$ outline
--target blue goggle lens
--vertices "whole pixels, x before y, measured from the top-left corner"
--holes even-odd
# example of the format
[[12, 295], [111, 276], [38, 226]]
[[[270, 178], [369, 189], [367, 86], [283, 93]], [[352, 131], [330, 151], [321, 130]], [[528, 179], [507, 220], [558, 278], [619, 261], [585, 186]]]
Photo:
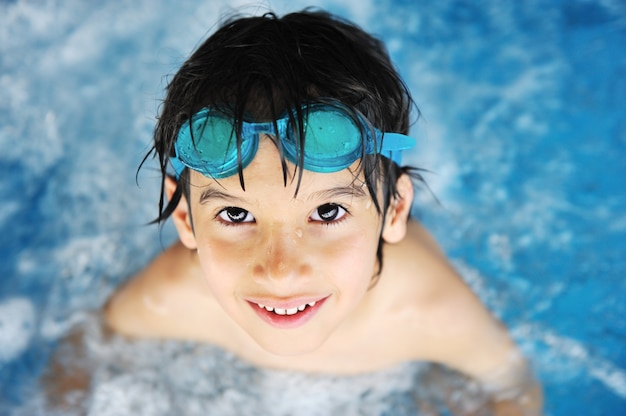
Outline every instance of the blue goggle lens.
[[[305, 136], [304, 159], [304, 168], [316, 172], [332, 172], [341, 170], [349, 166], [362, 156], [362, 136], [359, 128], [352, 119], [340, 111], [325, 107], [309, 109], [304, 120], [303, 132]], [[295, 148], [295, 140], [297, 136], [292, 129], [287, 129], [287, 136], [288, 141], [283, 144], [289, 159], [298, 160]]]
[[178, 160], [185, 166], [203, 173], [212, 173], [216, 177], [223, 177], [230, 176], [226, 173], [237, 168], [237, 142], [233, 124], [229, 119], [213, 111], [206, 109], [194, 115], [191, 120], [181, 127], [175, 147]]

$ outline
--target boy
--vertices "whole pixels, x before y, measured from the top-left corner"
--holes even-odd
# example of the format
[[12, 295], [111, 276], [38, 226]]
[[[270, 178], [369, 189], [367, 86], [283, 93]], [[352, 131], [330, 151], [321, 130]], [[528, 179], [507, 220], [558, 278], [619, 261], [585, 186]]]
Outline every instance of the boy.
[[540, 391], [530, 374], [525, 362], [505, 331], [455, 273], [428, 233], [409, 217], [413, 194], [410, 168], [398, 166], [399, 152], [414, 145], [407, 136], [412, 99], [381, 43], [352, 24], [322, 12], [305, 11], [278, 18], [274, 14], [231, 20], [199, 47], [171, 81], [155, 133], [154, 153], [159, 157], [163, 180], [159, 222], [171, 217], [181, 238], [115, 294], [105, 309], [106, 322], [114, 331], [130, 337], [193, 340], [217, 345], [260, 367], [346, 375], [382, 370], [401, 362], [419, 360], [439, 363], [474, 378], [491, 397], [496, 414], [540, 415]]

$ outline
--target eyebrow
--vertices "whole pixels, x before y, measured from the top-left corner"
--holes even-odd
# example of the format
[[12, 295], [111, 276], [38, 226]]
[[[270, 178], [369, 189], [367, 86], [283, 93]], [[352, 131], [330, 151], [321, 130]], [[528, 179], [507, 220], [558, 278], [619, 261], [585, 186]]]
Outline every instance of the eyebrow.
[[325, 190], [317, 191], [310, 194], [307, 199], [309, 200], [320, 199], [332, 199], [344, 197], [348, 196], [353, 197], [361, 198], [367, 196], [367, 195], [363, 189], [363, 187], [356, 186], [341, 186]]
[[243, 202], [243, 199], [236, 196], [231, 195], [221, 191], [221, 190], [213, 188], [209, 188], [204, 190], [200, 196], [199, 202], [202, 204], [206, 203], [209, 199], [221, 199], [240, 203]]
[[[360, 198], [368, 196], [362, 187], [354, 186], [339, 186], [334, 188], [317, 191], [308, 195], [307, 200], [326, 199], [332, 199], [346, 197], [355, 197]], [[201, 193], [199, 201], [201, 205], [212, 199], [219, 199], [231, 201], [236, 203], [245, 201], [242, 198], [225, 193], [218, 189], [212, 188], [208, 188]]]

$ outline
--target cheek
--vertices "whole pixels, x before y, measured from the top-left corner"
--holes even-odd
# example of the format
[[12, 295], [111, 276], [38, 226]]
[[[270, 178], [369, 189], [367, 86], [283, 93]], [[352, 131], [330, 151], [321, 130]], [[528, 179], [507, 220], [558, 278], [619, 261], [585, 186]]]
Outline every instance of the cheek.
[[198, 246], [197, 251], [201, 269], [209, 286], [217, 297], [223, 292], [234, 292], [236, 279], [232, 278], [241, 275], [243, 269], [247, 266], [249, 259], [246, 255], [246, 249], [240, 244], [236, 244], [219, 240], [209, 240], [205, 239], [198, 241]]
[[365, 274], [369, 278], [373, 277], [377, 260], [376, 255], [378, 247], [380, 228], [380, 220], [371, 201], [367, 199], [364, 209], [358, 215], [359, 220], [350, 223], [345, 234], [330, 245], [326, 245], [326, 250], [325, 257], [334, 259], [337, 263], [337, 270], [343, 274], [354, 276], [357, 273]]
[[378, 245], [378, 238], [374, 233], [360, 232], [356, 232], [349, 237], [320, 249], [321, 254], [318, 258], [318, 263], [325, 269], [326, 275], [330, 277], [336, 284], [346, 290], [355, 290], [360, 291], [366, 289], [369, 285], [373, 277], [376, 270], [376, 253]]

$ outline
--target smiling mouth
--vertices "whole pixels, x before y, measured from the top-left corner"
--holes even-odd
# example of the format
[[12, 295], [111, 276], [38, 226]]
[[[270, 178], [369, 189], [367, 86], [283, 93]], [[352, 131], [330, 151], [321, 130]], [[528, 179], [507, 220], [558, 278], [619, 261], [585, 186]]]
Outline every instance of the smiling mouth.
[[267, 306], [262, 305], [257, 303], [257, 306], [260, 308], [278, 315], [290, 315], [288, 316], [294, 315], [300, 312], [303, 312], [306, 308], [310, 307], [314, 307], [317, 302], [313, 302], [307, 303], [296, 307], [287, 309], [275, 308]]
[[283, 308], [266, 306], [264, 304], [249, 300], [248, 303], [262, 320], [274, 327], [281, 329], [293, 329], [303, 325], [315, 316], [327, 299], [327, 297], [299, 305], [298, 306], [286, 305], [284, 306], [292, 306]]

